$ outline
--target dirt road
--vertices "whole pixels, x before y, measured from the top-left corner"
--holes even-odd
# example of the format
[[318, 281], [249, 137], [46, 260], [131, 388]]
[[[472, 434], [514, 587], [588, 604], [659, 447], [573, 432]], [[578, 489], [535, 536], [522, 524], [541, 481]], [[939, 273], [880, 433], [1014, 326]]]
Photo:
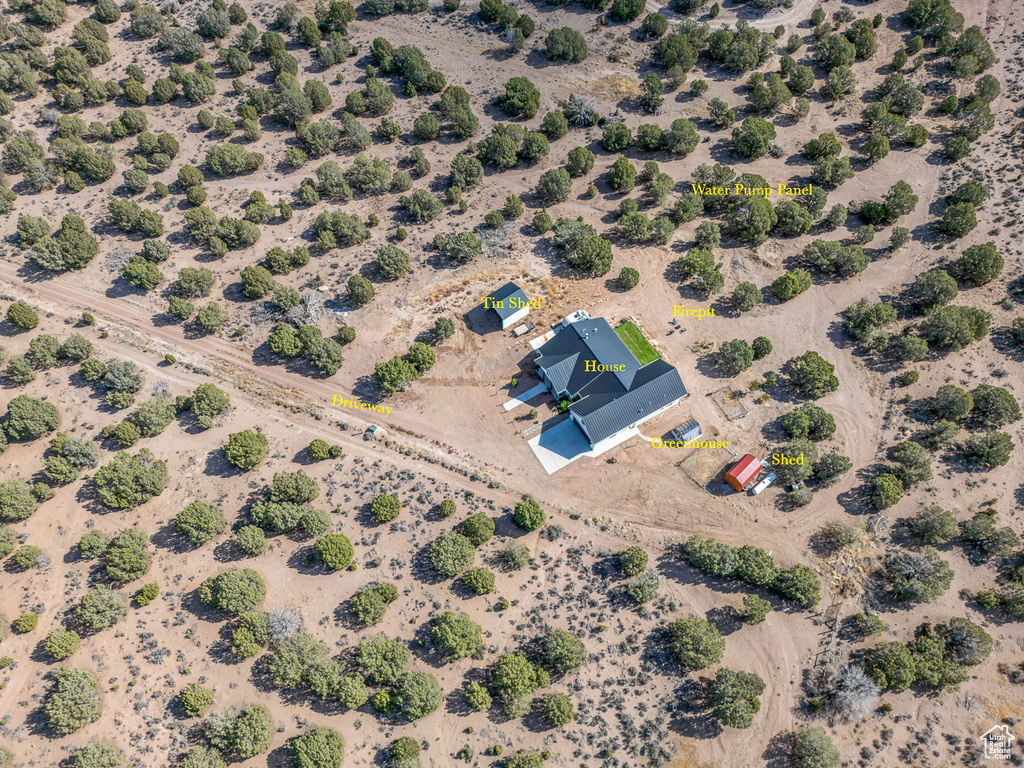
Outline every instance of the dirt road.
[[[91, 312], [101, 324], [106, 322], [124, 325], [133, 329], [150, 339], [162, 343], [176, 358], [207, 366], [217, 362], [235, 367], [242, 373], [286, 390], [294, 390], [323, 405], [328, 405], [338, 388], [328, 380], [305, 379], [268, 366], [258, 366], [233, 343], [213, 335], [186, 340], [179, 326], [159, 326], [133, 312], [129, 303], [123, 300], [109, 298], [97, 292], [83, 289], [80, 285], [67, 284], [57, 279], [27, 284], [18, 276], [16, 268], [11, 262], [0, 262], [0, 286], [8, 286], [15, 295], [26, 295], [59, 305], [65, 311], [71, 308]], [[360, 411], [348, 411], [349, 417], [371, 423]]]
[[[759, 29], [773, 29], [780, 24], [786, 26], [787, 30], [795, 26], [801, 21], [808, 19], [813, 9], [823, 0], [794, 0], [793, 6], [780, 12], [770, 11], [759, 17], [751, 17], [751, 12], [743, 6], [737, 6], [725, 5], [718, 17], [713, 20], [712, 27], [717, 28], [725, 24], [734, 25], [738, 18], [746, 18], [750, 26]], [[672, 17], [677, 15], [670, 13], [666, 14], [666, 9], [660, 2], [647, 2], [646, 10], [650, 13], [661, 13]]]

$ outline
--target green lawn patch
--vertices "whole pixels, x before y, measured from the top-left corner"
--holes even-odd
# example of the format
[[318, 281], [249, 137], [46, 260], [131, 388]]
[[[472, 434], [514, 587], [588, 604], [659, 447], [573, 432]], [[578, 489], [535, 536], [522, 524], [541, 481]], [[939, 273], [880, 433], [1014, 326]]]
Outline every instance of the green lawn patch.
[[645, 338], [639, 329], [631, 321], [624, 321], [614, 330], [642, 366], [661, 358], [659, 354]]

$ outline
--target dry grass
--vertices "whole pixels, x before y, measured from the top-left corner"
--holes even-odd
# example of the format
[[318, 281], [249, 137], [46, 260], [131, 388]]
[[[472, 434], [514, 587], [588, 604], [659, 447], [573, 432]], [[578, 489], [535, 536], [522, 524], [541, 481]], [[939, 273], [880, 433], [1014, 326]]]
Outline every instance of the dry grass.
[[604, 98], [612, 99], [637, 98], [643, 93], [640, 84], [635, 78], [619, 73], [614, 73], [587, 83], [587, 90], [594, 95]]

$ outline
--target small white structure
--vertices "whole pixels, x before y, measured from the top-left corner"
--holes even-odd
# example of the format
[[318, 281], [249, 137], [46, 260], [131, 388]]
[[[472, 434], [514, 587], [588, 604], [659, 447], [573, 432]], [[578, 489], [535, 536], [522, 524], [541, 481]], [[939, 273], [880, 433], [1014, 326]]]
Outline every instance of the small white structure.
[[515, 325], [529, 313], [530, 305], [528, 297], [515, 283], [509, 282], [488, 296], [484, 298], [484, 308], [495, 312], [498, 316], [503, 330]]
[[772, 483], [776, 477], [775, 473], [771, 473], [757, 484], [752, 491], [752, 495], [758, 495]]
[[572, 324], [581, 321], [591, 319], [591, 316], [585, 310], [579, 309], [563, 319], [561, 323], [562, 327], [567, 327]]

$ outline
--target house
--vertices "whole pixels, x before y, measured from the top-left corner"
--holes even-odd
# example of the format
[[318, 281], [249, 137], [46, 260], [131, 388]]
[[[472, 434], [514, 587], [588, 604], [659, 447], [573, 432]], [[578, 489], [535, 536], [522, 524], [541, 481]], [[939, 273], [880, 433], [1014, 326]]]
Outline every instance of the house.
[[515, 324], [527, 315], [532, 305], [524, 292], [514, 282], [509, 282], [483, 299], [484, 309], [496, 312], [503, 330]]
[[597, 453], [619, 442], [640, 424], [677, 404], [687, 393], [676, 369], [660, 358], [642, 366], [623, 341], [603, 318], [588, 318], [567, 323], [562, 330], [539, 348], [535, 359], [540, 377], [557, 400], [569, 400], [568, 414]]
[[725, 481], [738, 492], [742, 491], [754, 481], [763, 467], [762, 462], [752, 455], [748, 454], [740, 459], [725, 475]]

